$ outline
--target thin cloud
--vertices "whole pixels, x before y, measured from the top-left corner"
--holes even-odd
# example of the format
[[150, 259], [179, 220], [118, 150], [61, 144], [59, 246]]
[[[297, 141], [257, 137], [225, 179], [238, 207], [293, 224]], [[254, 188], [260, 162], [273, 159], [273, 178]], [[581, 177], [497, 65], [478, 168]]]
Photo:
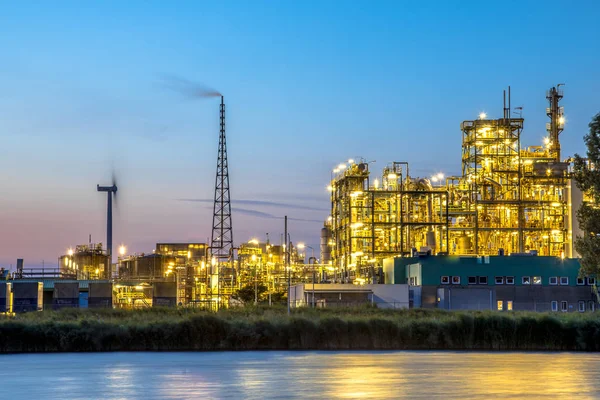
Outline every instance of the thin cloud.
[[[246, 215], [258, 218], [284, 220], [284, 216], [279, 216], [272, 214], [256, 210], [242, 208], [232, 207], [232, 212]], [[290, 217], [288, 216], [289, 221], [305, 222], [316, 223], [323, 223], [323, 221], [321, 220], [307, 219]], [[207, 209], [213, 209], [210, 207], [204, 207]]]
[[[313, 211], [329, 211], [328, 209], [308, 206], [288, 203], [284, 203], [268, 201], [258, 200], [234, 200], [230, 201], [234, 204], [239, 204], [257, 206], [268, 206], [272, 207], [293, 209]], [[177, 201], [193, 202], [210, 203], [215, 201], [212, 199], [177, 199]]]
[[[255, 210], [242, 208], [232, 207], [232, 213], [234, 211], [238, 213], [256, 217], [259, 218], [272, 219], [276, 219], [283, 220], [285, 216], [278, 216], [271, 214]], [[290, 217], [288, 215], [288, 220], [292, 221], [305, 222], [319, 223], [323, 223], [323, 220], [318, 220], [298, 218]]]

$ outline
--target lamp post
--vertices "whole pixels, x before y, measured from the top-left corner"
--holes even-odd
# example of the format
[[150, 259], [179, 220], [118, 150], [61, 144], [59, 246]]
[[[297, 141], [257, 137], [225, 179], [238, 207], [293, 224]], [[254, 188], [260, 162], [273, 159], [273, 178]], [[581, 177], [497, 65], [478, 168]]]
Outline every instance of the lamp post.
[[[119, 270], [122, 269], [123, 265], [122, 266], [123, 259], [126, 253], [126, 247], [122, 244], [119, 248], [119, 252], [120, 256], [118, 260], [119, 262]], [[119, 271], [117, 271], [117, 275], [119, 275]]]
[[311, 249], [311, 256], [309, 259], [309, 266], [311, 261], [313, 266], [312, 271], [313, 274], [312, 279], [312, 300], [311, 305], [313, 309], [315, 305], [315, 278], [316, 280], [315, 271], [315, 263], [316, 259], [314, 256], [314, 249], [310, 246], [306, 245], [302, 243], [300, 243], [297, 245], [299, 249], [302, 249], [307, 248]]

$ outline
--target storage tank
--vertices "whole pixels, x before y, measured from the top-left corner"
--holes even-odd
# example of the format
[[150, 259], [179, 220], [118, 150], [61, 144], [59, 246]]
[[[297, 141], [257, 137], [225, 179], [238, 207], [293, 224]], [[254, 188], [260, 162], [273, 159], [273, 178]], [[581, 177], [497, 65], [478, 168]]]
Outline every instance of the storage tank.
[[56, 282], [54, 285], [53, 299], [52, 303], [53, 309], [68, 308], [79, 308], [79, 282]]
[[459, 254], [468, 254], [471, 252], [472, 246], [471, 239], [468, 235], [465, 235], [461, 236], [457, 239], [458, 251]]
[[321, 229], [320, 248], [321, 264], [328, 264], [331, 260], [331, 247], [329, 243], [331, 239], [331, 231], [328, 227], [324, 227]]
[[11, 283], [7, 282], [0, 282], [0, 313], [12, 312], [12, 287]]
[[177, 302], [177, 286], [176, 282], [154, 282], [153, 285], [153, 292], [152, 303], [153, 307], [175, 307]]
[[113, 308], [113, 287], [112, 283], [108, 282], [89, 282], [88, 307], [91, 308]]
[[43, 286], [42, 282], [13, 282], [13, 311], [18, 312], [41, 311], [43, 308]]

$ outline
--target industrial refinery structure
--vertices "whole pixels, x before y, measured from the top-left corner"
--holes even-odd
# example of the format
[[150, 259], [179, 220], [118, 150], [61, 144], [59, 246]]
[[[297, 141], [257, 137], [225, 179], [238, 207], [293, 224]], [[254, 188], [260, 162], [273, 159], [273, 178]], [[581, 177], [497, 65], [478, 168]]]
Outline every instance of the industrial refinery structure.
[[[420, 286], [423, 279], [434, 280], [424, 271], [420, 277], [411, 275], [415, 257], [444, 256], [465, 256], [478, 259], [491, 256], [539, 256], [540, 269], [535, 269], [532, 280], [541, 284], [545, 265], [576, 256], [572, 239], [581, 234], [575, 222], [575, 215], [584, 197], [571, 179], [570, 160], [561, 158], [560, 135], [565, 125], [564, 110], [559, 104], [563, 94], [559, 84], [547, 91], [547, 135], [542, 146], [521, 146], [524, 119], [511, 117], [510, 89], [505, 93], [502, 118], [490, 119], [483, 113], [476, 119], [460, 123], [462, 135], [461, 175], [455, 176], [414, 177], [407, 162], [392, 162], [385, 167], [380, 178], [372, 178], [368, 162], [350, 160], [334, 169], [329, 188], [331, 195], [331, 213], [321, 231], [320, 250], [292, 242], [286, 228], [279, 244], [253, 239], [236, 247], [234, 243], [225, 130], [225, 104], [221, 95], [219, 143], [214, 198], [212, 236], [210, 243], [158, 243], [150, 254], [127, 254], [122, 245], [115, 265], [112, 255], [112, 202], [118, 192], [114, 175], [112, 186], [97, 186], [98, 191], [107, 192], [107, 246], [90, 243], [78, 246], [60, 257], [56, 276], [50, 278], [20, 271], [16, 280], [44, 281], [44, 304], [51, 304], [55, 281], [76, 280], [80, 291], [89, 290], [90, 304], [131, 308], [158, 305], [180, 305], [206, 308], [214, 310], [241, 302], [239, 293], [254, 288], [254, 301], [279, 299], [294, 286], [294, 301], [317, 303], [340, 301], [359, 290], [343, 284], [368, 285], [391, 283], [408, 284], [407, 293], [417, 293], [412, 286]], [[566, 278], [566, 286], [574, 283], [578, 262], [572, 259], [566, 270], [557, 269], [549, 281]], [[521, 259], [493, 261], [499, 279], [505, 264], [515, 267]], [[441, 284], [461, 285], [461, 276], [441, 273]], [[461, 257], [436, 257], [435, 265], [454, 265]], [[572, 303], [589, 302], [579, 287], [569, 298]], [[374, 302], [380, 290], [367, 291], [359, 295]], [[575, 286], [593, 285], [595, 297], [595, 277], [586, 277], [584, 283]], [[473, 276], [465, 275], [462, 280], [470, 282]], [[529, 303], [506, 298], [505, 302]], [[430, 287], [422, 295], [434, 293]], [[550, 286], [549, 295], [556, 291]]]
[[372, 179], [368, 163], [351, 161], [336, 168], [329, 189], [331, 193], [331, 215], [326, 224], [331, 231], [330, 245], [333, 267], [349, 281], [359, 278], [375, 279], [384, 259], [397, 256], [412, 256], [418, 253], [436, 255], [480, 255], [538, 254], [542, 256], [575, 257], [572, 240], [578, 233], [574, 216], [582, 200], [582, 195], [570, 178], [570, 161], [561, 159], [559, 136], [565, 124], [563, 108], [559, 104], [564, 94], [558, 85], [547, 92], [549, 104], [546, 113], [550, 120], [546, 125], [547, 135], [543, 146], [522, 146], [521, 141], [524, 119], [511, 117], [510, 87], [507, 101], [505, 92], [502, 118], [491, 119], [482, 113], [477, 120], [462, 121], [462, 172], [460, 176], [418, 178], [411, 175], [408, 162], [392, 162], [383, 169], [381, 179]]

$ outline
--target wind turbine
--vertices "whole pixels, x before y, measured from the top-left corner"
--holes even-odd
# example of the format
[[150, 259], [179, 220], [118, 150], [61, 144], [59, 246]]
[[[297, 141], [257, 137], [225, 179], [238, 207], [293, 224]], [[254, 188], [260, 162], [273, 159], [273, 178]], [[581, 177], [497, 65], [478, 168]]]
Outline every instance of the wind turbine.
[[107, 192], [107, 242], [106, 246], [109, 263], [108, 271], [110, 271], [110, 264], [112, 264], [112, 203], [113, 195], [115, 198], [115, 204], [116, 202], [116, 194], [118, 189], [117, 187], [115, 174], [113, 172], [112, 179], [112, 186], [103, 186], [97, 185], [97, 192]]

